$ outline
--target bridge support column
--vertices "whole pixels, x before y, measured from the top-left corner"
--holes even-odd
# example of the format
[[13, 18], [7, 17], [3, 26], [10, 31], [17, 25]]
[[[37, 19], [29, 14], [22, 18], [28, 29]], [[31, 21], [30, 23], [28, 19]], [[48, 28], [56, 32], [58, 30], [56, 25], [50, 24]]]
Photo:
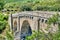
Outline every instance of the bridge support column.
[[11, 13], [10, 18], [10, 30], [13, 31], [13, 18]]
[[17, 17], [17, 21], [18, 33], [19, 39], [17, 40], [21, 40], [20, 36], [21, 32], [20, 27], [20, 16]]
[[[37, 28], [37, 32], [39, 32], [40, 28], [40, 19], [38, 19], [37, 22], [38, 23]], [[39, 34], [36, 39], [34, 40], [39, 40]]]
[[18, 15], [17, 20], [17, 28], [19, 32], [20, 30], [20, 17]]
[[[35, 20], [36, 18], [35, 22], [36, 26], [35, 25], [36, 29], [35, 31], [39, 32], [40, 28], [40, 19], [36, 17]], [[39, 40], [38, 37], [38, 36], [33, 40]]]

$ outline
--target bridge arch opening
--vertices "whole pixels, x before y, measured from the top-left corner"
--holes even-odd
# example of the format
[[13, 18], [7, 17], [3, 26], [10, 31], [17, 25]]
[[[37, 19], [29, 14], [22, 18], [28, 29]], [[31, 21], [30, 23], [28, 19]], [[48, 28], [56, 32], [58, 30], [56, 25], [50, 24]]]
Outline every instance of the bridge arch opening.
[[26, 36], [30, 36], [32, 33], [32, 31], [29, 23], [28, 20], [24, 20], [22, 24], [21, 31], [21, 39], [24, 39], [25, 40]]
[[17, 30], [17, 21], [15, 20], [13, 24], [13, 29], [15, 33]]

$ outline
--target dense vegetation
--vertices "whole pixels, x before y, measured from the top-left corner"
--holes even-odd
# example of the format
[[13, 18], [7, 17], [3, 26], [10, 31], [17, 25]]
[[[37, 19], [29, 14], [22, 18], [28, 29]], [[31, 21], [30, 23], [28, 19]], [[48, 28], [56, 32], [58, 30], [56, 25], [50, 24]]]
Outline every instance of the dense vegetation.
[[[46, 1], [42, 0], [38, 0], [32, 1], [34, 0], [30, 1], [26, 0], [28, 1], [24, 1], [20, 2], [22, 1], [18, 2], [8, 3], [3, 7], [6, 8], [8, 10], [12, 10], [10, 9], [14, 10], [25, 11], [29, 11], [34, 10], [32, 11], [37, 10], [50, 11], [60, 11], [60, 5], [59, 0], [52, 0], [54, 1], [50, 0], [44, 0]], [[22, 10], [21, 8], [22, 6]]]
[[0, 33], [6, 28], [8, 16], [1, 13], [0, 14]]
[[[60, 11], [60, 0], [18, 0], [16, 1], [16, 0], [2, 0], [2, 3], [3, 3], [2, 6], [3, 6], [3, 8], [5, 8], [6, 10], [14, 10], [14, 11], [17, 10], [17, 11], [35, 11], [35, 10], [43, 10], [43, 11]], [[3, 2], [4, 2], [4, 3]], [[4, 4], [4, 5], [3, 5]]]
[[9, 31], [6, 31], [6, 35], [1, 35], [0, 33], [0, 40], [14, 40], [13, 34]]

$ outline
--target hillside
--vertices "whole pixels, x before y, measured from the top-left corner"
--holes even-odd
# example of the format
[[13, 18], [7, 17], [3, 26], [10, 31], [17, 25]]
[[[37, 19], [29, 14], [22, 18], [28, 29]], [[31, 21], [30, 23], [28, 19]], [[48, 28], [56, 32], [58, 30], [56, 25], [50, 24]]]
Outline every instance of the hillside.
[[[60, 11], [60, 0], [16, 0], [18, 1], [14, 0], [10, 1], [12, 0], [8, 1], [10, 2], [6, 1], [9, 2], [5, 4], [4, 7], [5, 8], [9, 10], [12, 10], [10, 9], [14, 10], [19, 10], [17, 9], [16, 8], [16, 7], [20, 8], [18, 9], [22, 11], [26, 10], [24, 11], [29, 11], [33, 10], [33, 11], [37, 10], [41, 11], [39, 10], [48, 11]], [[22, 10], [21, 8], [22, 6]]]
[[23, 1], [21, 0], [1, 0], [4, 1], [6, 3], [8, 3], [12, 2]]

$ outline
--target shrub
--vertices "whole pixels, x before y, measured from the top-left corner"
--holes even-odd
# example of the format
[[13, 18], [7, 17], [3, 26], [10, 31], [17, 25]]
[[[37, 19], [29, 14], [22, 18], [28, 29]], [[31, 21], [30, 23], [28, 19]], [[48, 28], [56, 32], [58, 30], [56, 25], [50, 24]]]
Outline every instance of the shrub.
[[4, 5], [4, 2], [0, 0], [0, 10], [2, 10]]
[[0, 14], [0, 33], [5, 29], [7, 22], [8, 17], [1, 13]]
[[6, 31], [6, 39], [9, 40], [14, 40], [14, 37], [12, 33], [8, 31]]
[[24, 5], [24, 3], [20, 6], [20, 10], [23, 11], [32, 11], [32, 4], [30, 3], [25, 3]]
[[[60, 5], [59, 1], [52, 0], [54, 1], [48, 0], [50, 1], [46, 0], [45, 1], [43, 0], [36, 0], [32, 1], [32, 0], [31, 1], [27, 0], [26, 1], [20, 2], [7, 3], [4, 7], [4, 8], [9, 9], [16, 9], [17, 5], [19, 7], [20, 11], [32, 11], [32, 8], [34, 12], [34, 10], [38, 10], [41, 11], [39, 10], [46, 11], [60, 11]], [[17, 10], [18, 10], [18, 9], [17, 8]]]
[[4, 35], [0, 34], [0, 40], [14, 40], [14, 36], [13, 36], [12, 32], [11, 32], [7, 30], [6, 31], [6, 35]]
[[39, 4], [35, 4], [37, 5], [34, 5], [32, 9], [35, 10], [43, 10], [42, 6], [39, 5]]

